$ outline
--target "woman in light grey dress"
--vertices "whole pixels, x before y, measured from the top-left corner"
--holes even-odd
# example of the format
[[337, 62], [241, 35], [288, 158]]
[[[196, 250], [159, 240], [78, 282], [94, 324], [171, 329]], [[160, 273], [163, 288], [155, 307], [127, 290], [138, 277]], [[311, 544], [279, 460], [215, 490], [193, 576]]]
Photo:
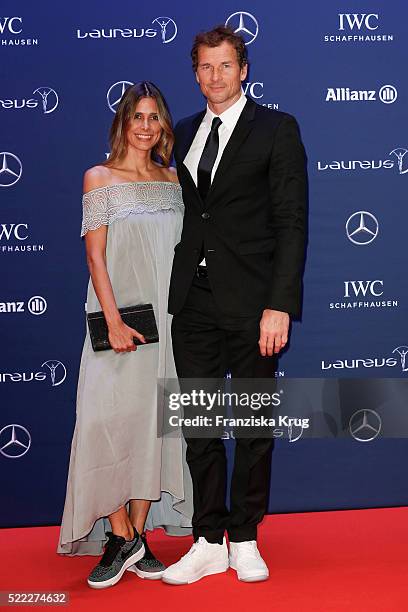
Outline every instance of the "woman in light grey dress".
[[[127, 89], [118, 107], [111, 131], [111, 154], [106, 164], [92, 168], [85, 173], [84, 185], [82, 234], [85, 238], [90, 276], [87, 298], [87, 312], [103, 310], [108, 326], [112, 350], [93, 352], [88, 331], [83, 348], [78, 384], [76, 425], [73, 437], [65, 505], [58, 548], [59, 553], [71, 555], [100, 554], [105, 544], [105, 553], [88, 578], [88, 584], [96, 589], [116, 585], [127, 568], [144, 578], [160, 578], [165, 568], [148, 549], [144, 529], [160, 526], [174, 534], [190, 533], [192, 509], [190, 475], [185, 463], [182, 437], [157, 437], [157, 420], [160, 415], [160, 404], [157, 400], [157, 379], [176, 378], [170, 333], [171, 317], [167, 313], [168, 290], [174, 247], [180, 239], [183, 211], [181, 191], [176, 175], [169, 167], [173, 138], [170, 115], [160, 91], [150, 82], [141, 82]], [[124, 324], [117, 308], [152, 302], [159, 333], [159, 343], [134, 346], [133, 337], [144, 340], [140, 333]]]

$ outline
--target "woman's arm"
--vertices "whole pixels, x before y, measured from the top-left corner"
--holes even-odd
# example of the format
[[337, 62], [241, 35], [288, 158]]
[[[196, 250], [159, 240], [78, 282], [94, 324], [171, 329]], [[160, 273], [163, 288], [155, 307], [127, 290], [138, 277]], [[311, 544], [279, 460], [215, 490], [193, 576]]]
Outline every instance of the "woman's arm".
[[[85, 236], [86, 254], [88, 266], [95, 292], [104, 314], [108, 326], [110, 343], [115, 352], [124, 352], [133, 351], [137, 348], [133, 341], [133, 337], [137, 337], [140, 341], [145, 342], [144, 337], [135, 330], [124, 324], [120, 316], [114, 295], [106, 264], [106, 247], [108, 227], [104, 225], [97, 229], [88, 231]], [[84, 178], [84, 193], [96, 188], [106, 186], [105, 168], [96, 167], [86, 171]]]

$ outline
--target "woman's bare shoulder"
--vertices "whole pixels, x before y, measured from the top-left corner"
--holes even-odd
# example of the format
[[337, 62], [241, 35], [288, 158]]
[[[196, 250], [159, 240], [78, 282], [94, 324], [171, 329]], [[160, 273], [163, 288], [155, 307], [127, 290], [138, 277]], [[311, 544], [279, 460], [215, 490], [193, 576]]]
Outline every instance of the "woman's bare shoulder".
[[90, 168], [84, 173], [83, 182], [83, 192], [86, 193], [91, 190], [99, 188], [104, 187], [110, 184], [112, 176], [111, 171], [108, 167], [101, 165], [97, 165]]

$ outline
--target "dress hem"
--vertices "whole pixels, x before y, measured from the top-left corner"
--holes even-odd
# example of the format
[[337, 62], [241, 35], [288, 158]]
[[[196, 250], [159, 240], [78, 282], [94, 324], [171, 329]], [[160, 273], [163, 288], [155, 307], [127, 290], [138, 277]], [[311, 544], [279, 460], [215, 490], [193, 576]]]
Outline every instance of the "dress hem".
[[[161, 497], [151, 499], [147, 498], [129, 496], [127, 501], [120, 504], [116, 509], [103, 514], [94, 520], [90, 528], [88, 528], [79, 536], [72, 539], [61, 539], [58, 545], [58, 554], [66, 555], [77, 556], [77, 553], [71, 553], [65, 552], [59, 549], [66, 546], [80, 541], [91, 533], [94, 528], [97, 521], [103, 519], [108, 518], [109, 515], [115, 513], [121, 508], [126, 506], [133, 499], [145, 499], [152, 502], [159, 501]], [[182, 513], [181, 511], [177, 509], [177, 505], [184, 502], [186, 498], [180, 498], [170, 491], [162, 490], [162, 493], [167, 493], [174, 498], [173, 509], [181, 515], [185, 517], [191, 524], [191, 519]], [[156, 527], [163, 528], [167, 533], [171, 528], [180, 529], [189, 529], [191, 534], [192, 529], [191, 525], [184, 527], [167, 525], [165, 526], [159, 525]], [[95, 540], [96, 543], [101, 540]], [[85, 555], [90, 553], [82, 553]]]

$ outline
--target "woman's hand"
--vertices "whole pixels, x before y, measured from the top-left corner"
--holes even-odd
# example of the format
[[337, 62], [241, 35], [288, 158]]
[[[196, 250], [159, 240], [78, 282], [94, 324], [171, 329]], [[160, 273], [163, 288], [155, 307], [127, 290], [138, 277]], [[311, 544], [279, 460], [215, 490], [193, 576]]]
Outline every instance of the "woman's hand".
[[111, 347], [116, 353], [131, 352], [135, 351], [137, 347], [134, 343], [133, 338], [135, 337], [143, 343], [146, 343], [144, 336], [134, 329], [128, 326], [121, 320], [117, 323], [109, 326], [109, 332], [108, 336]]

